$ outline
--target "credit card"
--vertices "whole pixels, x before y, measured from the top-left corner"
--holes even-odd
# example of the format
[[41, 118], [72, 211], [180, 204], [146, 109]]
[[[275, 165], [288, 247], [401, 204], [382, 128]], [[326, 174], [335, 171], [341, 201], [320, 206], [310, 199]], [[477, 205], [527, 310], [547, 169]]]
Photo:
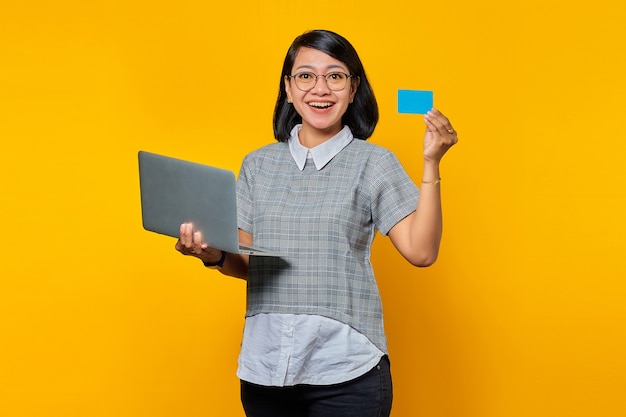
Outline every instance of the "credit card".
[[423, 90], [398, 90], [398, 112], [405, 114], [424, 114], [433, 108], [433, 91]]

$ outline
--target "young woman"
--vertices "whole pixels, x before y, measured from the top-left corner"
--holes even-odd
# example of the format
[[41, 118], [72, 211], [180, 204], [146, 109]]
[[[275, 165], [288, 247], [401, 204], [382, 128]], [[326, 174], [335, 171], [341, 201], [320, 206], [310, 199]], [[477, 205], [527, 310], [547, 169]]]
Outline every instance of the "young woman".
[[361, 62], [352, 45], [340, 35], [316, 29], [295, 38], [285, 58], [274, 115], [274, 133], [278, 142], [254, 151], [244, 159], [237, 182], [240, 242], [258, 245], [284, 255], [279, 258], [253, 257], [227, 253], [208, 247], [191, 223], [182, 224], [176, 250], [201, 259], [207, 267], [219, 268], [222, 274], [247, 279], [247, 313], [237, 375], [241, 380], [241, 398], [247, 417], [388, 416], [391, 410], [392, 388], [381, 302], [370, 259], [370, 249], [376, 230], [390, 237], [397, 250], [414, 266], [430, 266], [437, 258], [442, 231], [439, 164], [446, 151], [457, 142], [457, 134], [446, 117], [435, 109], [425, 115], [424, 168], [421, 191], [416, 187], [392, 152], [365, 141], [371, 136], [378, 121], [378, 107]]

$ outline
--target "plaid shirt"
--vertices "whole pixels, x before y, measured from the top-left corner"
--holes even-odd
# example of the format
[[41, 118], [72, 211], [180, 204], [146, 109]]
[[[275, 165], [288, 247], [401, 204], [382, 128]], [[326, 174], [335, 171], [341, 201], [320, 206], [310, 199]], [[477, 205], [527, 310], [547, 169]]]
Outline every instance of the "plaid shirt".
[[[285, 255], [281, 258], [251, 257], [247, 283], [247, 317], [262, 313], [305, 314], [325, 316], [349, 325], [366, 336], [383, 352], [387, 351], [380, 296], [370, 261], [370, 248], [377, 229], [384, 235], [398, 222], [415, 210], [419, 191], [391, 151], [362, 140], [352, 140], [318, 171], [310, 159], [301, 171], [292, 157], [287, 143], [274, 143], [251, 153], [244, 160], [237, 182], [239, 227], [253, 236], [255, 244]], [[347, 127], [340, 134], [352, 134]]]

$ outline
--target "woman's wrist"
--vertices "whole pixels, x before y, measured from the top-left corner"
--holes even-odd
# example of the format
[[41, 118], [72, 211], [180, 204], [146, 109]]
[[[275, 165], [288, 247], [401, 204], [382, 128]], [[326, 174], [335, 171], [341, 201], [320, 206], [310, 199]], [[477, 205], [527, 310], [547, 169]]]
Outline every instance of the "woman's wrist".
[[201, 259], [205, 267], [222, 268], [226, 259], [226, 252], [224, 251], [219, 251], [215, 253], [217, 253], [220, 256], [214, 259]]
[[202, 250], [202, 252], [197, 257], [204, 263], [215, 263], [219, 261], [221, 259], [223, 251], [218, 249], [212, 248], [206, 248]]
[[438, 184], [441, 180], [439, 168], [439, 163], [429, 163], [431, 164], [425, 162], [424, 167], [422, 178], [422, 182], [428, 184], [433, 183]]

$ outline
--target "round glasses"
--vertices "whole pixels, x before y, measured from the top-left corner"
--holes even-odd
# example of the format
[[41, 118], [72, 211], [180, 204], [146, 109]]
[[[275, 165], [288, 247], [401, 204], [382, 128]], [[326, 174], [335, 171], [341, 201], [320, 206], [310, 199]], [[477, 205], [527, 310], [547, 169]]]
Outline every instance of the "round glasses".
[[341, 91], [346, 87], [348, 79], [354, 76], [341, 72], [333, 72], [318, 75], [312, 72], [300, 72], [288, 77], [295, 79], [294, 80], [298, 89], [305, 92], [312, 90], [316, 85], [318, 77], [324, 77], [328, 88], [333, 91]]

